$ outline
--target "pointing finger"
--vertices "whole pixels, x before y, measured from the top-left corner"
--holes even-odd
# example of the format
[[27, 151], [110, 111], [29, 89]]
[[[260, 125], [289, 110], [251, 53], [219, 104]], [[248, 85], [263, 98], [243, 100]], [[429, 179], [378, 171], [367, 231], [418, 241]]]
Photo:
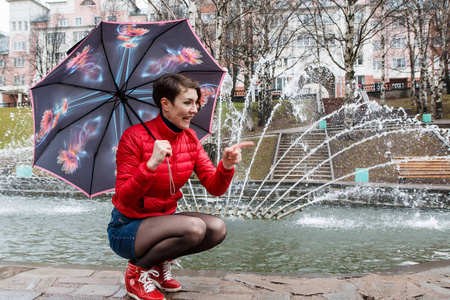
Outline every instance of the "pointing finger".
[[233, 146], [232, 145], [233, 150], [241, 149], [245, 147], [254, 146], [254, 143], [251, 141], [244, 141], [246, 142], [242, 142]]

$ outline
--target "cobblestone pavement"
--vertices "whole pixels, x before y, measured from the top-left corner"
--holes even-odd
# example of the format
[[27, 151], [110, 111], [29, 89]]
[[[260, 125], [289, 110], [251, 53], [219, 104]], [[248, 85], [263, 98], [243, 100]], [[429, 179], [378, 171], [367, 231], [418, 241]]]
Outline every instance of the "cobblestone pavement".
[[[256, 274], [213, 271], [172, 270], [182, 285], [182, 291], [175, 293], [167, 293], [165, 297], [169, 300], [187, 299], [204, 300], [210, 299], [215, 300], [286, 300], [290, 299], [297, 300], [305, 299], [312, 300], [326, 299], [330, 300], [403, 299], [450, 299], [450, 260], [433, 262], [362, 274], [345, 275], [273, 274]], [[68, 300], [127, 299], [123, 276], [125, 268], [91, 268], [84, 266], [41, 265], [23, 266], [2, 264], [0, 268], [0, 299], [41, 300], [50, 300], [63, 299]]]

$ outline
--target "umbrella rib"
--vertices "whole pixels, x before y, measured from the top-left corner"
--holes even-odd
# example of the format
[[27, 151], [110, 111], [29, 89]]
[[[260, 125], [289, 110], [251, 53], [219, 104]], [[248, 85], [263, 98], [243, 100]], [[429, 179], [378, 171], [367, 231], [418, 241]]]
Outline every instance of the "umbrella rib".
[[80, 120], [87, 115], [91, 114], [94, 111], [98, 109], [109, 102], [112, 99], [114, 99], [114, 97], [111, 97], [96, 107], [94, 108], [90, 111], [84, 114], [75, 120], [63, 127], [58, 130], [57, 133], [58, 133], [75, 123]]
[[144, 53], [140, 59], [136, 64], [134, 68], [131, 72], [124, 84], [122, 85], [121, 89], [124, 90], [128, 85], [129, 80], [132, 76], [135, 71], [150, 49], [157, 39], [163, 35], [164, 34], [176, 27], [181, 25], [182, 23], [186, 21], [187, 20], [182, 20], [174, 25], [163, 32], [162, 32], [157, 36], [152, 41], [147, 48], [147, 49]]
[[104, 41], [103, 32], [103, 23], [101, 23], [100, 33], [101, 37], [101, 43], [103, 50], [105, 54], [106, 60], [110, 74], [113, 79], [113, 80], [117, 93], [120, 92], [119, 87], [116, 81], [112, 70], [111, 67], [110, 61], [107, 53]]
[[113, 95], [114, 93], [110, 91], [97, 88], [92, 88], [69, 83], [61, 82], [55, 82], [57, 83], [52, 83], [40, 85], [41, 86], [34, 87], [31, 89], [35, 90], [39, 88], [48, 86], [53, 85], [62, 85], [74, 87], [83, 89], [88, 90], [107, 93]]
[[[108, 128], [111, 122], [112, 116], [115, 110], [120, 104], [120, 102], [116, 100], [116, 103], [111, 111], [108, 121], [102, 136], [96, 150], [95, 151], [94, 156], [92, 169], [91, 174], [91, 178], [94, 178], [94, 173], [96, 161], [96, 158], [98, 154], [100, 147], [105, 136]], [[92, 180], [89, 189], [89, 195], [92, 195], [92, 187], [93, 189]]]

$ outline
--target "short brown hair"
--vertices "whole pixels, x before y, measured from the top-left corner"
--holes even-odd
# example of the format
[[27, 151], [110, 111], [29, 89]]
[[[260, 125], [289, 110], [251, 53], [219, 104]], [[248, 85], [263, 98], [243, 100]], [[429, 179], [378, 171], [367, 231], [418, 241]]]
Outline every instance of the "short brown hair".
[[176, 97], [186, 88], [191, 88], [196, 90], [198, 98], [198, 102], [202, 96], [200, 87], [199, 82], [183, 74], [167, 74], [158, 78], [153, 84], [153, 99], [156, 105], [161, 109], [161, 99], [165, 97], [173, 104]]

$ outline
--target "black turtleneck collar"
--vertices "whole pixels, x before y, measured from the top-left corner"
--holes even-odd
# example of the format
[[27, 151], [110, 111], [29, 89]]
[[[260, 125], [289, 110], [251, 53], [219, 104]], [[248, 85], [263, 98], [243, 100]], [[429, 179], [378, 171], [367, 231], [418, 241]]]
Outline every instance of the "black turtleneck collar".
[[179, 133], [183, 131], [183, 129], [181, 129], [170, 121], [164, 116], [162, 112], [160, 112], [160, 114], [162, 118], [163, 121], [169, 129], [176, 133]]

